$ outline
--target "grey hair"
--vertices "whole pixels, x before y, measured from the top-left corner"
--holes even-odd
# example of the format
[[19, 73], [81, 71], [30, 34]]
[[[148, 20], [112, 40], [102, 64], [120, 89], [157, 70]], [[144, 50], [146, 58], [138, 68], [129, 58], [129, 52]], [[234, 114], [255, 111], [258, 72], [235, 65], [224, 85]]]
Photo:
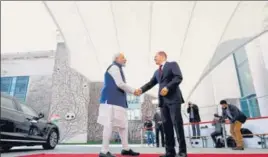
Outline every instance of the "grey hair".
[[113, 55], [113, 61], [114, 61], [123, 53], [117, 53]]

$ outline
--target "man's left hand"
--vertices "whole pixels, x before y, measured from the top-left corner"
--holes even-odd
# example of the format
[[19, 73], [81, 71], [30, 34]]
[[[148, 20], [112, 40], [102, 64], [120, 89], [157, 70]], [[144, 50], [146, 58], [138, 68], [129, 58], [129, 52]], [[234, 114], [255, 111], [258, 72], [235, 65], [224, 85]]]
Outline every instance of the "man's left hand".
[[168, 93], [168, 89], [165, 87], [161, 90], [160, 95], [162, 96], [166, 96]]

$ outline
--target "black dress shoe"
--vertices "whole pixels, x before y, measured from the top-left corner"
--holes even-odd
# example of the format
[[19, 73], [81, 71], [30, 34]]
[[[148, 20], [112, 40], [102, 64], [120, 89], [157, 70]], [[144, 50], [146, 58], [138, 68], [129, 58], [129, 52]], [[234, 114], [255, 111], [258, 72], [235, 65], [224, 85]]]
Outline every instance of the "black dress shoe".
[[105, 153], [107, 154], [103, 153], [101, 153], [100, 152], [99, 157], [115, 157], [117, 156], [113, 155], [109, 152]]
[[135, 152], [131, 149], [127, 150], [123, 150], [121, 151], [121, 155], [122, 155], [125, 156], [123, 155], [128, 156], [138, 156], [141, 154], [137, 152]]
[[177, 157], [187, 157], [187, 154], [185, 153], [178, 153]]

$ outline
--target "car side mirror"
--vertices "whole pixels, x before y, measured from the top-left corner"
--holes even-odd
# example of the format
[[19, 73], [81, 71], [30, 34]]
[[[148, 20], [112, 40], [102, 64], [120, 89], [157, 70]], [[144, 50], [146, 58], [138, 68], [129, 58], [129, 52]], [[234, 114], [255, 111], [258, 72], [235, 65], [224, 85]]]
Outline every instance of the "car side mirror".
[[38, 115], [38, 119], [44, 118], [44, 114], [43, 113], [39, 113]]

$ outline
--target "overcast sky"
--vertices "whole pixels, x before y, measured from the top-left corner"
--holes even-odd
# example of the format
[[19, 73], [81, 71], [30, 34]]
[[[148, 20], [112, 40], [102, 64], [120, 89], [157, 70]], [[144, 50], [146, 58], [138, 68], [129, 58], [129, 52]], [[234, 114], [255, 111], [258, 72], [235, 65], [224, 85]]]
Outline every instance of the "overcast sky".
[[56, 48], [56, 27], [53, 22], [46, 10], [43, 4], [39, 1], [10, 1], [12, 2], [5, 1], [1, 1], [1, 53], [23, 52], [43, 50], [50, 50]]

